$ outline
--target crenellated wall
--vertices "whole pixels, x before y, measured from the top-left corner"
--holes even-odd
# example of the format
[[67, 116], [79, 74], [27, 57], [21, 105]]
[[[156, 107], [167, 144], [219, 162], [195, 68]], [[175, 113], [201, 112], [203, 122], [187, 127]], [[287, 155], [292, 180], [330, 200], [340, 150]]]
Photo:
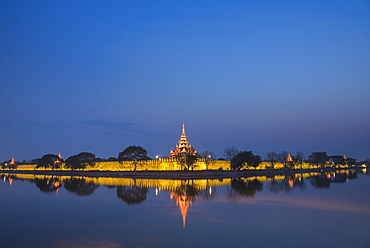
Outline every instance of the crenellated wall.
[[[176, 158], [161, 158], [159, 159], [142, 161], [138, 161], [136, 165], [136, 171], [145, 170], [179, 170], [183, 170], [182, 166], [177, 162]], [[134, 171], [134, 165], [132, 161], [121, 161], [123, 162], [115, 161], [106, 161], [104, 162], [96, 162], [95, 166], [87, 168], [86, 170], [112, 171]], [[194, 170], [230, 170], [230, 161], [220, 160], [211, 160], [200, 158], [194, 165]], [[35, 164], [31, 165], [18, 165], [17, 170], [34, 170], [36, 166]]]
[[[136, 170], [140, 171], [141, 170], [169, 170], [167, 171], [176, 170], [184, 170], [180, 163], [177, 162], [176, 158], [161, 158], [159, 159], [143, 161], [138, 161], [136, 165]], [[212, 160], [203, 159], [199, 159], [194, 165], [194, 170], [230, 170], [230, 161]], [[105, 162], [99, 162], [95, 164], [95, 169], [103, 171], [107, 170], [114, 171], [130, 171], [134, 170], [134, 165], [132, 161], [125, 161], [121, 162], [115, 161], [109, 161]]]
[[[184, 170], [180, 163], [178, 162], [176, 158], [162, 158], [158, 159], [143, 161], [138, 161], [136, 165], [136, 170], [139, 171], [149, 170], [156, 171], [162, 171]], [[96, 162], [95, 166], [86, 168], [85, 170], [114, 171], [134, 171], [134, 166], [133, 161], [125, 161], [121, 162], [117, 161], [107, 161], [103, 162]], [[194, 165], [192, 170], [230, 170], [230, 161], [222, 160], [211, 160], [200, 158]], [[280, 162], [276, 162], [273, 168], [269, 162], [262, 162], [259, 166], [254, 169], [258, 170], [263, 169], [284, 169], [284, 165]], [[319, 166], [303, 162], [302, 164], [298, 164], [294, 165], [294, 169], [308, 169], [319, 168]], [[36, 164], [26, 165], [18, 165], [17, 170], [35, 170]], [[338, 168], [347, 167], [346, 165], [341, 166], [339, 165], [329, 165], [326, 167], [334, 167]], [[42, 167], [40, 170], [44, 170]], [[66, 170], [61, 168], [60, 170]]]

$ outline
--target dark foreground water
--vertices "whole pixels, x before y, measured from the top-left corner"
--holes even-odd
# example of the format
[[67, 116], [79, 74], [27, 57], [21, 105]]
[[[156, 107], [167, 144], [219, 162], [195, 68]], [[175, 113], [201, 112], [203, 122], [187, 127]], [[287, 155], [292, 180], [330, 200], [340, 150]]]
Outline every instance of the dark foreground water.
[[343, 173], [317, 174], [299, 174], [287, 176], [213, 180], [171, 180], [63, 177], [52, 177], [28, 175], [1, 175], [0, 192], [0, 238], [0, 247], [125, 247], [283, 247], [370, 247], [370, 177], [359, 171], [355, 172], [348, 171]]

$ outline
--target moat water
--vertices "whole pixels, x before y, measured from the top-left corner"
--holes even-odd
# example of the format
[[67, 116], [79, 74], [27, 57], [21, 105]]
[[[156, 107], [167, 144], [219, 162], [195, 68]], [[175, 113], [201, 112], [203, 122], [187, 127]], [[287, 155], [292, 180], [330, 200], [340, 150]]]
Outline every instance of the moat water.
[[171, 180], [104, 178], [91, 178], [1, 174], [0, 193], [0, 238], [0, 246], [5, 248], [18, 247], [79, 247], [138, 248], [149, 247], [283, 247], [370, 247], [370, 176], [362, 171], [343, 171], [334, 173], [308, 174], [298, 174], [286, 176], [211, 180]]

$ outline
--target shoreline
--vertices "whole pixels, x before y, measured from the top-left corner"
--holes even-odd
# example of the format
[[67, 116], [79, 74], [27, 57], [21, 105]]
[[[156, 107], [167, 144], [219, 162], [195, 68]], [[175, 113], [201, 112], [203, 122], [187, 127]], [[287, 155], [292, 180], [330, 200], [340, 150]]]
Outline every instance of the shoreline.
[[26, 170], [22, 171], [18, 170], [0, 170], [0, 173], [15, 174], [51, 175], [60, 176], [70, 176], [93, 177], [104, 177], [127, 178], [156, 179], [181, 179], [185, 180], [200, 179], [213, 179], [234, 178], [260, 176], [265, 176], [284, 175], [302, 173], [329, 172], [347, 170], [363, 169], [367, 167], [346, 167], [344, 168], [326, 168], [304, 169], [258, 170], [221, 171], [217, 170], [207, 171], [61, 171], [39, 170]]

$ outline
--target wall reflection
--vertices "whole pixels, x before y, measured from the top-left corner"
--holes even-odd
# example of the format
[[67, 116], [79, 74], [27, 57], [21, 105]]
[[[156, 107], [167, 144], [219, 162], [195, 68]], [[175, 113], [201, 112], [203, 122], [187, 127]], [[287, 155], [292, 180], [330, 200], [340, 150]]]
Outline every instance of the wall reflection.
[[150, 188], [154, 189], [157, 196], [160, 191], [168, 192], [170, 200], [174, 200], [178, 208], [181, 215], [183, 228], [186, 228], [186, 221], [188, 212], [193, 203], [198, 199], [210, 201], [216, 198], [218, 186], [226, 186], [226, 200], [230, 202], [238, 202], [245, 198], [250, 198], [262, 191], [267, 190], [273, 193], [283, 192], [288, 194], [294, 190], [305, 191], [308, 183], [315, 189], [330, 189], [331, 183], [345, 183], [358, 177], [357, 175], [365, 172], [360, 170], [346, 170], [348, 171], [296, 174], [265, 176], [242, 178], [220, 179], [184, 180], [154, 179], [142, 179], [103, 177], [97, 177], [93, 178], [89, 177], [59, 176], [20, 174], [0, 174], [4, 182], [8, 182], [11, 187], [17, 180], [32, 182], [41, 192], [58, 194], [58, 192], [62, 187], [67, 191], [80, 196], [88, 196], [93, 194], [95, 190], [101, 186], [105, 186], [111, 188], [116, 188], [117, 196], [125, 203], [129, 205], [137, 205], [142, 203], [146, 200]]

